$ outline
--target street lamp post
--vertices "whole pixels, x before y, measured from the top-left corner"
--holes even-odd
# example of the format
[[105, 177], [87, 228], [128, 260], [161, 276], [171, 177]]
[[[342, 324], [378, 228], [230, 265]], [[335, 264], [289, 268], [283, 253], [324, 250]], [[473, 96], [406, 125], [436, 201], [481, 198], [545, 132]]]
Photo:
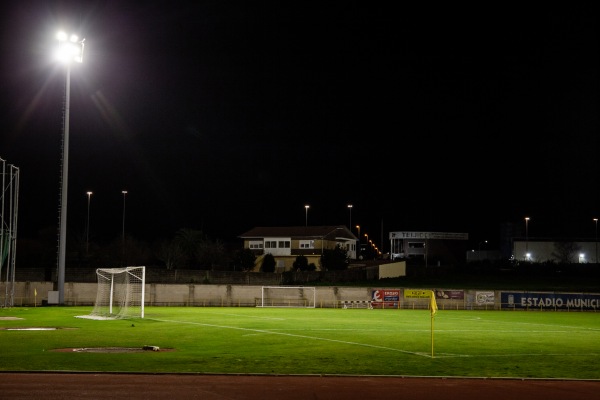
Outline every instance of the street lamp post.
[[598, 218], [594, 218], [593, 220], [595, 223], [595, 263], [598, 264]]
[[60, 224], [57, 287], [59, 296], [58, 301], [60, 305], [64, 304], [65, 263], [66, 257], [67, 204], [68, 190], [68, 166], [69, 144], [70, 80], [70, 68], [71, 62], [76, 62], [81, 63], [83, 58], [84, 39], [80, 41], [76, 35], [67, 36], [65, 32], [60, 32], [56, 35], [59, 42], [58, 50], [56, 55], [58, 60], [62, 61], [66, 67], [65, 91], [63, 129], [62, 182], [60, 196]]
[[349, 210], [349, 228], [351, 229], [352, 224], [351, 220], [352, 222], [352, 210], [353, 206], [354, 205], [351, 204], [347, 205], [347, 206]]
[[356, 258], [359, 259], [360, 253], [361, 236], [360, 235], [360, 226], [358, 225], [356, 225], [356, 227], [358, 231], [358, 245], [356, 253]]
[[528, 245], [528, 224], [530, 219], [529, 217], [525, 217], [526, 233], [526, 250], [525, 255], [527, 260], [529, 258]]
[[307, 223], [308, 209], [311, 207], [308, 205], [303, 206], [305, 207], [305, 226], [307, 226]]
[[482, 258], [481, 255], [481, 245], [485, 243], [486, 244], [489, 242], [486, 240], [483, 241], [479, 242], [478, 247], [478, 259], [480, 262]]
[[88, 190], [87, 195], [87, 213], [86, 234], [86, 253], [90, 252], [89, 251], [89, 242], [90, 222], [90, 203], [91, 195], [94, 193]]
[[128, 192], [124, 190], [122, 191], [123, 197], [123, 204], [122, 223], [122, 242], [123, 248], [124, 250], [125, 240], [125, 218], [126, 200], [126, 196]]

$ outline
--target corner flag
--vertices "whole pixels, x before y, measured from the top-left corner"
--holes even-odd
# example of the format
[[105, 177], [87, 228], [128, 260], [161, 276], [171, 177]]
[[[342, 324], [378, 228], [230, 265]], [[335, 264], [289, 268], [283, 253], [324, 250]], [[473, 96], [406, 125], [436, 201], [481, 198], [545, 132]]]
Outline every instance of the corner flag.
[[437, 312], [438, 309], [435, 297], [435, 295], [434, 291], [431, 291], [430, 303], [431, 317], [434, 317]]
[[434, 335], [433, 337], [434, 329], [434, 317], [437, 312], [438, 309], [435, 297], [435, 292], [431, 290], [430, 300], [431, 322], [431, 353], [432, 359], [434, 356]]

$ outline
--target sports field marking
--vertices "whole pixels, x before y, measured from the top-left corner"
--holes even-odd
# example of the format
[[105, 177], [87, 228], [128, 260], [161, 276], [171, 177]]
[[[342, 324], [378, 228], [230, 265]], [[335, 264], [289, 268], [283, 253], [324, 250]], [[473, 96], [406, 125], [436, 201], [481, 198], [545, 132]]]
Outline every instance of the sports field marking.
[[[507, 321], [495, 319], [484, 319], [480, 317], [474, 318], [446, 318], [449, 320], [459, 320], [472, 321], [476, 320], [484, 323], [488, 323], [496, 325], [499, 324], [506, 324], [512, 327], [516, 325], [530, 326], [535, 325], [542, 327], [562, 328], [577, 331], [600, 331], [600, 328], [583, 327], [577, 326], [552, 324], [532, 322], [520, 321]], [[552, 332], [550, 331], [540, 331], [543, 332]], [[528, 327], [526, 331], [530, 331]]]
[[316, 337], [289, 333], [266, 330], [245, 328], [230, 326], [219, 325], [185, 321], [167, 320], [152, 318], [147, 318], [147, 319], [160, 322], [177, 323], [194, 325], [225, 329], [229, 329], [252, 332], [256, 334], [262, 333], [260, 334], [280, 335], [306, 339], [331, 342], [366, 347], [392, 351], [406, 354], [410, 354], [424, 357], [431, 358], [431, 355], [423, 352], [415, 352], [382, 346], [340, 340]]
[[241, 314], [223, 313], [216, 313], [212, 315], [222, 315], [229, 316], [242, 317], [255, 319], [272, 320], [285, 320], [285, 318], [266, 317], [262, 316], [246, 315]]

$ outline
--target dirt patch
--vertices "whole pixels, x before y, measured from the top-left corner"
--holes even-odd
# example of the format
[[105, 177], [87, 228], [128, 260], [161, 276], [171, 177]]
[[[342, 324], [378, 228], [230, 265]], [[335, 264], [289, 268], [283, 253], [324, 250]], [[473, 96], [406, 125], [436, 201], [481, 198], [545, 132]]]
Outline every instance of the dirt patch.
[[156, 346], [144, 346], [142, 347], [105, 347], [83, 348], [68, 348], [54, 349], [49, 351], [58, 352], [76, 352], [99, 353], [129, 353], [152, 352], [165, 352], [176, 351], [171, 348], [160, 348]]
[[21, 320], [24, 318], [12, 317], [0, 317], [0, 320]]
[[31, 331], [37, 331], [56, 330], [68, 330], [79, 329], [77, 328], [53, 327], [0, 327], [0, 330], [10, 330]]

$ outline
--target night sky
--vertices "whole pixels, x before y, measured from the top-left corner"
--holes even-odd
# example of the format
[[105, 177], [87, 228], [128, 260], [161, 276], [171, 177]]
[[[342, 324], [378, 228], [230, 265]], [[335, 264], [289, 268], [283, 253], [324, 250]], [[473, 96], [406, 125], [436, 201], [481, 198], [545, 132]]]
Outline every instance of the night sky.
[[2, 2], [1, 118], [0, 157], [20, 169], [19, 237], [35, 237], [41, 230], [58, 228], [64, 69], [50, 60], [59, 28], [85, 37], [84, 62], [71, 69], [68, 223], [70, 232], [84, 232], [87, 215], [87, 191], [93, 191], [90, 202], [90, 238], [100, 240], [121, 236], [125, 189], [126, 233], [142, 239], [169, 238], [180, 228], [196, 229], [228, 242], [255, 226], [289, 226], [306, 224], [305, 204], [309, 204], [308, 225], [347, 225], [358, 226], [378, 243], [391, 231], [467, 232], [473, 242], [498, 242], [501, 223], [511, 222], [524, 229], [524, 217], [529, 216], [529, 237], [594, 237], [594, 219], [600, 215], [599, 108], [597, 11], [586, 5], [509, 9], [507, 4], [483, 7], [403, 7], [394, 2], [88, 1], [21, 1]]

